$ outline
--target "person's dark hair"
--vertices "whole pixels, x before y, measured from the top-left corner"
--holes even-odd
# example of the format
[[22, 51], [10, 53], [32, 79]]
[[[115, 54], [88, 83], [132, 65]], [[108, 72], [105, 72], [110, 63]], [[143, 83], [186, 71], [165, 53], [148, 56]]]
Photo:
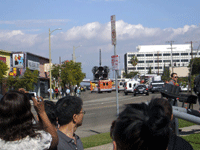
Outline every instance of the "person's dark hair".
[[37, 133], [35, 133], [35, 128], [36, 129], [33, 124], [33, 121], [34, 117], [31, 111], [31, 106], [30, 102], [28, 98], [25, 94], [18, 91], [8, 91], [1, 100], [0, 103], [0, 138], [6, 141], [12, 141], [26, 137], [28, 135], [31, 137], [35, 137], [39, 134]]
[[58, 123], [61, 125], [59, 126], [65, 125], [69, 123], [73, 120], [73, 115], [75, 114], [79, 114], [82, 108], [83, 103], [81, 98], [74, 96], [68, 96], [64, 97], [58, 100], [58, 102], [56, 104], [56, 112], [58, 119]]
[[174, 74], [178, 74], [177, 73], [172, 73], [171, 76], [172, 78]]
[[149, 108], [146, 104], [142, 103], [143, 104], [132, 104], [126, 105], [126, 107], [119, 115], [119, 116], [115, 122], [112, 131], [112, 135], [113, 139], [116, 143], [117, 147], [117, 150], [129, 150], [133, 149], [138, 150], [153, 150], [157, 149], [162, 150], [166, 150], [168, 145], [170, 131], [169, 126], [169, 119], [164, 114], [164, 110], [162, 106], [158, 106], [158, 105], [151, 108]]
[[149, 104], [149, 106], [150, 108], [157, 105], [160, 105], [164, 108], [165, 114], [169, 119], [171, 119], [172, 113], [172, 106], [168, 100], [163, 98], [155, 98], [151, 100]]
[[56, 106], [54, 102], [47, 100], [45, 100], [44, 103], [46, 113], [51, 123], [56, 126], [57, 124], [56, 108]]

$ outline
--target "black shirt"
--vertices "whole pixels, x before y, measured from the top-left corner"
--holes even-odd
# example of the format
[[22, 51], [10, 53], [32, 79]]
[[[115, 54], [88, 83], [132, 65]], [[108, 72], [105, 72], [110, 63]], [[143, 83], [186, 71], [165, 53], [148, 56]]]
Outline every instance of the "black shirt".
[[172, 133], [171, 132], [168, 146], [168, 150], [193, 150], [192, 146], [185, 140], [182, 138]]

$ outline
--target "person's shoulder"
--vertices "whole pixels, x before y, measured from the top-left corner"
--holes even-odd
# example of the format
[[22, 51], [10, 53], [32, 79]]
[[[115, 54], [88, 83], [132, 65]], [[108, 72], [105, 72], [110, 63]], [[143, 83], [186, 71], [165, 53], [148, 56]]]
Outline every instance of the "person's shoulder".
[[194, 149], [192, 148], [191, 144], [181, 137], [178, 136], [174, 134], [173, 133], [170, 137], [170, 142], [168, 143], [172, 145], [171, 146], [173, 145], [174, 147], [173, 148], [169, 145], [168, 150], [170, 150], [172, 149], [171, 148], [173, 149], [172, 150], [192, 150]]

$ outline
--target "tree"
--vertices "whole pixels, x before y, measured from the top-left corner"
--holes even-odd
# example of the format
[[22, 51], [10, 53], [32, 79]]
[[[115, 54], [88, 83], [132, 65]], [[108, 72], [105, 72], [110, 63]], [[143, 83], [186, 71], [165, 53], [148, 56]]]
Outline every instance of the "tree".
[[7, 64], [6, 64], [2, 61], [0, 61], [0, 85], [2, 82], [3, 78], [5, 78], [5, 76], [9, 68], [8, 68]]
[[165, 66], [164, 64], [164, 69], [162, 77], [163, 82], [164, 81], [169, 81], [170, 79], [170, 72], [169, 67], [165, 67]]
[[36, 70], [33, 71], [33, 72], [28, 68], [26, 68], [26, 70], [23, 76], [18, 76], [14, 77], [9, 75], [7, 79], [7, 85], [9, 88], [17, 90], [17, 89], [21, 88], [25, 88], [26, 90], [27, 91], [34, 90], [34, 84], [36, 84], [38, 80], [38, 76], [39, 72]]
[[[188, 67], [190, 67], [190, 66], [192, 67], [192, 69], [190, 68], [190, 70], [193, 70], [191, 71], [191, 75], [195, 75], [200, 73], [200, 58], [197, 58], [197, 57], [190, 60], [189, 66]], [[192, 66], [191, 66], [192, 65]]]
[[138, 60], [136, 56], [133, 56], [130, 61], [132, 62], [130, 63], [134, 66], [136, 66], [138, 62]]
[[123, 76], [123, 77], [128, 78], [132, 78], [139, 73], [137, 72], [131, 72], [128, 74], [127, 75], [124, 71]]
[[151, 74], [152, 73], [151, 69], [151, 65], [149, 68], [148, 74]]
[[63, 85], [67, 84], [72, 85], [80, 85], [80, 82], [84, 79], [85, 75], [85, 73], [83, 73], [81, 67], [81, 63], [74, 62], [72, 61], [68, 61], [70, 62], [66, 62], [62, 64], [61, 69], [61, 77], [62, 83]]

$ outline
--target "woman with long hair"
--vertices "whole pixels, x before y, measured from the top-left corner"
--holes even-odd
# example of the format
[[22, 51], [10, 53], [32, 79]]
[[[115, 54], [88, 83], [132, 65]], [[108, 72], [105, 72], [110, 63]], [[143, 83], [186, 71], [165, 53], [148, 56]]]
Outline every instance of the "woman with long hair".
[[31, 104], [28, 98], [24, 93], [17, 91], [8, 91], [0, 101], [0, 149], [7, 150], [41, 150], [52, 149], [56, 147], [58, 142], [58, 139], [55, 127], [53, 127], [48, 118], [45, 111], [43, 97], [37, 97], [38, 100], [32, 98], [34, 105], [36, 111], [39, 117], [41, 122], [35, 124], [34, 117], [31, 111]]

